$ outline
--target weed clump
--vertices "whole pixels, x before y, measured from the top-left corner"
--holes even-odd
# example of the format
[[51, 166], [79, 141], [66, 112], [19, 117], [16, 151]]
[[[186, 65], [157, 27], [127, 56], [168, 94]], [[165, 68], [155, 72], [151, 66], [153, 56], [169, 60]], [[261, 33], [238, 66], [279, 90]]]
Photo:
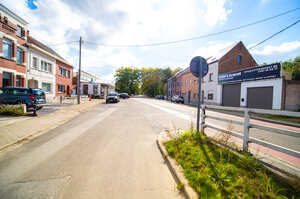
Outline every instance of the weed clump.
[[164, 143], [167, 151], [171, 157], [175, 159], [182, 166], [184, 173], [190, 184], [198, 194], [200, 198], [283, 198], [296, 198], [300, 197], [300, 192], [288, 184], [277, 179], [272, 173], [267, 170], [254, 158], [249, 154], [244, 154], [240, 156], [234, 153], [228, 149], [219, 147], [211, 143], [202, 133], [187, 132], [176, 137], [169, 141]]
[[17, 105], [10, 105], [4, 106], [0, 105], [0, 115], [5, 115], [18, 116], [22, 116], [27, 114], [25, 113], [24, 112], [23, 106]]

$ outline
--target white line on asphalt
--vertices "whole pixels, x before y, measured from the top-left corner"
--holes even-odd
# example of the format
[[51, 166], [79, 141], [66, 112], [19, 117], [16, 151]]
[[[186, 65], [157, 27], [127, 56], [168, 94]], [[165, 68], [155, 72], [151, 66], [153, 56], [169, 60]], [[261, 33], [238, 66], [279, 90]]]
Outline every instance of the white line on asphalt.
[[135, 100], [149, 105], [161, 110], [171, 114], [175, 116], [183, 119], [189, 121], [194, 120], [191, 116], [181, 113], [177, 111], [171, 110], [167, 108], [162, 107], [148, 102], [142, 101], [144, 100], [135, 99]]

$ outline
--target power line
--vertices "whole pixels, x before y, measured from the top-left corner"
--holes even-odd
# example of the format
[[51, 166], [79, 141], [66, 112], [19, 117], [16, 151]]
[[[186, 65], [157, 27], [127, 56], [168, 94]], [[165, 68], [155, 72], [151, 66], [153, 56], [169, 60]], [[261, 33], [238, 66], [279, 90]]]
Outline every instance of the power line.
[[68, 44], [80, 42], [76, 40], [77, 41], [71, 41], [59, 43], [53, 44], [47, 44], [47, 46], [56, 46]]
[[250, 50], [256, 47], [270, 39], [279, 34], [290, 28], [300, 22], [300, 20], [297, 20], [297, 21], [281, 30], [280, 31], [273, 34], [262, 41], [253, 46], [248, 49], [249, 50]]
[[213, 36], [229, 32], [245, 28], [251, 26], [268, 21], [272, 19], [277, 18], [300, 9], [300, 7], [294, 9], [292, 9], [274, 16], [273, 16], [260, 20], [250, 23], [240, 26], [229, 29], [222, 31], [217, 32], [190, 38], [178, 40], [163, 42], [154, 43], [144, 44], [138, 45], [140, 44], [124, 45], [114, 45], [97, 43], [95, 42], [85, 41], [85, 43], [93, 45], [95, 45], [107, 47], [116, 47], [120, 48], [125, 47], [129, 48], [134, 47], [145, 47], [158, 46], [172, 44], [184, 42], [201, 39], [204, 38]]

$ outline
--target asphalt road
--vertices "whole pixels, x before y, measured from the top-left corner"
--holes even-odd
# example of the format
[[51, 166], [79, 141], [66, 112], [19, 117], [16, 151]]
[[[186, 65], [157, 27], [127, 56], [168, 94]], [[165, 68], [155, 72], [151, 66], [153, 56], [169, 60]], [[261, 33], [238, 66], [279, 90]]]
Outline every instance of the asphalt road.
[[[196, 108], [180, 105], [158, 100], [138, 98], [134, 99], [122, 100], [117, 104], [99, 104], [91, 111], [85, 113], [65, 124], [11, 152], [0, 158], [0, 198], [68, 198], [72, 199], [81, 198], [127, 199], [142, 198], [181, 198], [176, 189], [176, 185], [168, 169], [163, 160], [155, 142], [157, 136], [163, 129], [188, 129], [196, 116]], [[291, 137], [260, 131], [252, 131], [249, 135], [288, 147], [299, 151], [300, 141]], [[225, 126], [230, 124], [214, 121], [219, 125]], [[240, 131], [241, 127], [233, 126], [234, 130]], [[222, 114], [208, 111], [207, 114]]]
[[78, 198], [101, 199], [165, 198], [181, 198], [176, 188], [176, 184], [163, 159], [155, 143], [158, 133], [165, 127], [156, 122], [162, 111], [130, 98], [117, 104], [99, 104], [91, 111], [82, 114], [71, 121], [45, 134], [15, 150], [6, 154], [0, 158], [0, 198], [6, 199], [15, 198], [67, 198], [74, 199]]

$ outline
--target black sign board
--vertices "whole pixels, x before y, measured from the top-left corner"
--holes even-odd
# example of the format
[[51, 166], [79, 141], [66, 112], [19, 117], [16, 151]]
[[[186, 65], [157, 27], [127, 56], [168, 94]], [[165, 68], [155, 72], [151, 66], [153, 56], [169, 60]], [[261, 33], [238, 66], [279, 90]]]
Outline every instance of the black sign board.
[[281, 66], [279, 62], [274, 64], [267, 65], [261, 66], [239, 71], [230, 73], [220, 74], [218, 76], [218, 80], [219, 84], [240, 82], [257, 80], [275, 78], [279, 78], [280, 76], [280, 70]]

